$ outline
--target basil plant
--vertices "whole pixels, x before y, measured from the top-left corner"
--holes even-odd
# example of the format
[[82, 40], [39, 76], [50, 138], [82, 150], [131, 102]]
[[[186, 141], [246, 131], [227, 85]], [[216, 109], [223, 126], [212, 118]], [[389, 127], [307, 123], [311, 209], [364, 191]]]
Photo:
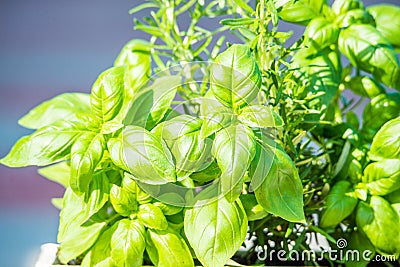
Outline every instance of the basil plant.
[[[368, 250], [374, 255], [393, 255], [395, 261], [400, 255], [400, 169], [400, 93], [400, 66], [398, 54], [400, 43], [400, 7], [384, 4], [367, 7], [359, 0], [337, 0], [330, 6], [326, 0], [197, 1], [151, 0], [132, 9], [131, 14], [150, 8], [150, 16], [135, 20], [135, 28], [148, 34], [149, 40], [132, 40], [123, 47], [113, 66], [100, 74], [89, 93], [68, 92], [43, 102], [20, 119], [18, 124], [33, 130], [32, 134], [22, 137], [0, 162], [9, 167], [39, 166], [40, 175], [65, 186], [64, 197], [52, 201], [60, 210], [57, 263], [87, 266], [206, 266], [278, 264], [282, 259], [273, 255], [274, 251], [303, 253], [312, 250], [311, 237], [317, 234], [327, 240], [331, 248], [362, 251]], [[317, 250], [318, 258], [286, 259], [307, 264], [366, 266], [373, 258], [358, 260], [332, 257]], [[304, 36], [294, 41], [291, 32], [279, 31], [281, 21], [305, 25]], [[219, 21], [219, 26], [207, 30], [202, 20]], [[259, 257], [260, 249], [272, 247], [267, 258]], [[339, 246], [341, 238], [348, 241], [348, 246]], [[178, 21], [191, 19], [184, 28]]]

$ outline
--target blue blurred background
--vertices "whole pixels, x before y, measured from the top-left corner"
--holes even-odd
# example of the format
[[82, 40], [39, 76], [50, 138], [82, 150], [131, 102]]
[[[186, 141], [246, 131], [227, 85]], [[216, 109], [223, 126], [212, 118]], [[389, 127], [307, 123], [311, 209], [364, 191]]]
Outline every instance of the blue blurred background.
[[[0, 158], [7, 154], [13, 143], [30, 132], [17, 124], [17, 120], [33, 107], [43, 101], [63, 92], [72, 91], [89, 92], [92, 84], [100, 72], [110, 67], [122, 46], [132, 38], [145, 37], [133, 31], [132, 16], [128, 14], [128, 10], [142, 1], [122, 0], [115, 1], [109, 0], [0, 0]], [[62, 197], [63, 189], [56, 184], [48, 181], [38, 175], [35, 168], [11, 169], [0, 165], [0, 266], [7, 267], [32, 266], [42, 243], [56, 241], [58, 222], [58, 210], [50, 204], [51, 197]]]
[[[0, 157], [4, 157], [13, 144], [22, 136], [31, 132], [17, 125], [17, 120], [33, 107], [45, 100], [64, 92], [75, 91], [89, 92], [92, 84], [99, 73], [111, 66], [119, 51], [126, 42], [134, 38], [147, 38], [142, 33], [133, 31], [132, 16], [128, 14], [129, 9], [143, 2], [138, 0], [48, 0], [0, 0]], [[47, 242], [56, 242], [58, 222], [58, 211], [50, 204], [51, 197], [62, 197], [63, 189], [56, 184], [46, 180], [38, 175], [35, 168], [10, 169], [0, 165], [0, 265], [4, 267], [20, 267], [33, 266], [41, 244]], [[381, 2], [377, 0], [365, 1], [366, 5]], [[302, 28], [295, 27], [296, 34], [302, 34]], [[400, 4], [398, 0], [386, 0], [385, 2]], [[136, 13], [137, 18], [143, 16], [147, 11]]]

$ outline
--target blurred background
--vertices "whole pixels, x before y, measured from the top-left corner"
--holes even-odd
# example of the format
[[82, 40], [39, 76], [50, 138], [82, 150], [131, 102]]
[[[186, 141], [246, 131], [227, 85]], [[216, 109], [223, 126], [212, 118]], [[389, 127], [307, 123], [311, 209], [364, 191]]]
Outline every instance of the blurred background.
[[[143, 33], [133, 31], [132, 16], [128, 14], [129, 9], [141, 3], [139, 0], [46, 0], [0, 0], [0, 157], [4, 157], [19, 138], [31, 132], [18, 125], [17, 120], [36, 105], [63, 92], [79, 91], [89, 93], [92, 84], [100, 73], [111, 66], [115, 58], [125, 43], [134, 38], [147, 38]], [[63, 193], [62, 187], [39, 176], [35, 168], [11, 169], [0, 165], [0, 267], [29, 267], [33, 266], [42, 243], [56, 242], [58, 222], [58, 210], [50, 204], [51, 197], [61, 197]], [[366, 5], [376, 4], [383, 1], [375, 0], [364, 0]], [[303, 27], [294, 27], [295, 33], [301, 36]], [[386, 0], [387, 3], [399, 4], [399, 0]], [[143, 10], [135, 16], [140, 17], [148, 13]]]

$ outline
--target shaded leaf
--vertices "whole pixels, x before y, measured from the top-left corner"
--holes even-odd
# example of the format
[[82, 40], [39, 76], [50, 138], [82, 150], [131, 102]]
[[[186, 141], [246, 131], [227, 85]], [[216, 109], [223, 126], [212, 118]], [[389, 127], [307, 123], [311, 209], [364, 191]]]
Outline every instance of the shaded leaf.
[[334, 185], [326, 198], [325, 202], [326, 208], [322, 214], [319, 225], [324, 228], [337, 226], [341, 222], [352, 213], [356, 206], [358, 202], [357, 198], [349, 195], [353, 190], [351, 182], [345, 181], [339, 181]]
[[[305, 217], [303, 209], [303, 190], [301, 181], [296, 167], [290, 157], [283, 151], [279, 149], [274, 150], [275, 156], [270, 169], [263, 181], [258, 188], [255, 189], [255, 195], [259, 204], [264, 207], [265, 210], [270, 213], [281, 217], [286, 220], [293, 222], [305, 222]], [[269, 155], [267, 151], [265, 155]]]

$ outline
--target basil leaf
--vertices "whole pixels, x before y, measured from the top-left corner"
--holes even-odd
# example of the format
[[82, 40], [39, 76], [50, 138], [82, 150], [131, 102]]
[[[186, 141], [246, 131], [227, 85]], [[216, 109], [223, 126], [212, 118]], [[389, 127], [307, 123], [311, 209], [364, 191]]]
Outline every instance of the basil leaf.
[[358, 9], [364, 9], [364, 7], [363, 3], [359, 0], [335, 0], [332, 5], [332, 9], [337, 15], [344, 14], [349, 11], [351, 10]]
[[382, 82], [386, 85], [400, 90], [400, 65], [399, 60], [390, 43], [371, 25], [359, 24], [354, 24], [340, 32], [338, 44], [340, 50], [350, 61], [355, 66], [356, 66], [362, 70], [372, 73], [376, 79]]
[[[301, 181], [296, 167], [290, 157], [283, 151], [279, 149], [275, 149], [275, 156], [270, 169], [265, 177], [261, 177], [256, 179], [264, 179], [258, 188], [255, 189], [255, 195], [258, 202], [267, 212], [281, 217], [286, 220], [293, 222], [305, 222], [305, 217], [303, 209], [303, 190]], [[269, 155], [269, 151], [264, 151], [265, 155]]]
[[161, 121], [169, 109], [172, 102], [176, 95], [177, 88], [181, 86], [182, 81], [180, 76], [168, 76], [164, 77], [160, 77], [154, 80], [153, 84], [148, 87], [138, 91], [131, 104], [131, 107], [124, 121], [125, 124], [131, 124], [152, 129], [157, 123]]
[[381, 94], [373, 98], [369, 104], [365, 107], [362, 115], [363, 121], [363, 125], [362, 132], [367, 140], [371, 140], [376, 133], [382, 125], [388, 121], [397, 117], [400, 115], [400, 93], [389, 93], [387, 94]]
[[352, 26], [350, 25], [359, 24], [366, 24], [375, 25], [375, 22], [373, 17], [366, 10], [362, 9], [353, 9], [337, 17], [335, 21], [337, 27], [342, 28], [346, 28]]
[[372, 196], [369, 203], [361, 202], [358, 206], [356, 217], [357, 226], [364, 232], [373, 245], [374, 245], [378, 252], [388, 254], [400, 254], [400, 239], [392, 237], [400, 237], [400, 219], [398, 214], [386, 200], [378, 196]]
[[[153, 205], [161, 209], [164, 215], [168, 216], [170, 215], [174, 215], [182, 211], [182, 207], [177, 206], [169, 205], [165, 203], [159, 202], [155, 202]], [[173, 197], [172, 195], [171, 197]]]
[[137, 220], [122, 219], [116, 223], [116, 228], [112, 235], [111, 240], [111, 259], [115, 266], [128, 267], [138, 267], [142, 266], [143, 258], [143, 254], [145, 249], [146, 243], [145, 235], [146, 235], [144, 226], [140, 224]]
[[41, 175], [50, 180], [58, 183], [64, 187], [65, 188], [69, 187], [70, 173], [70, 167], [68, 163], [66, 162], [62, 162], [57, 164], [56, 164], [46, 167], [39, 169], [38, 172]]
[[124, 85], [125, 67], [113, 67], [103, 72], [98, 78], [94, 84], [92, 88], [91, 99], [91, 105], [93, 112], [103, 123], [112, 120], [118, 113], [122, 105], [124, 97]]
[[199, 137], [202, 124], [200, 119], [187, 115], [181, 115], [158, 125], [158, 126], [154, 128], [152, 132], [157, 134], [162, 137], [165, 141], [173, 155], [175, 162], [178, 178], [185, 177], [189, 174], [204, 169], [209, 165], [211, 157], [211, 140], [204, 140]]
[[184, 114], [173, 118], [157, 125], [151, 132], [161, 137], [171, 147], [172, 143], [182, 137], [190, 134], [199, 131], [202, 125], [202, 121], [195, 117], [188, 115]]
[[[80, 228], [89, 218], [100, 210], [108, 200], [108, 181], [106, 176], [101, 177], [100, 176], [93, 179], [92, 192], [86, 196], [79, 196], [74, 193], [71, 188], [67, 188], [63, 200], [63, 204], [60, 215], [60, 222], [58, 232], [58, 242], [62, 243], [63, 241], [67, 239], [70, 234], [75, 232], [79, 230]], [[102, 179], [107, 180], [102, 182]]]
[[155, 206], [149, 203], [147, 204], [140, 205], [138, 214], [137, 215], [140, 222], [147, 227], [150, 228], [158, 230], [166, 230], [168, 227], [168, 223], [162, 211], [159, 207]]
[[86, 192], [91, 181], [93, 173], [100, 161], [101, 161], [106, 144], [103, 135], [94, 133], [90, 133], [78, 138], [78, 139], [74, 144], [71, 149], [71, 163], [70, 161], [71, 168], [70, 187], [76, 192]]
[[[351, 233], [348, 246], [346, 248], [346, 252], [344, 253], [350, 253], [350, 251], [363, 251], [363, 252], [368, 250], [372, 253], [369, 255], [365, 255], [368, 257], [372, 260], [374, 258], [375, 254], [375, 249], [365, 234], [361, 231], [355, 231]], [[353, 258], [349, 257], [348, 261], [346, 263], [346, 267], [365, 267], [368, 265], [369, 261], [367, 261], [365, 257]]]
[[363, 182], [366, 183], [366, 186], [370, 194], [375, 195], [385, 195], [390, 193], [400, 188], [400, 159], [385, 159], [380, 161], [371, 163], [365, 168], [364, 173]]
[[279, 115], [272, 109], [266, 106], [258, 105], [253, 105], [245, 107], [241, 110], [238, 119], [243, 123], [250, 127], [266, 128], [267, 127], [278, 127], [283, 126], [283, 121]]
[[368, 6], [367, 10], [373, 17], [375, 21], [377, 30], [384, 36], [386, 37], [393, 46], [397, 48], [400, 47], [400, 38], [398, 33], [400, 32], [400, 7], [395, 5], [385, 4], [380, 4], [378, 5]]
[[203, 123], [200, 132], [200, 138], [204, 139], [208, 137], [222, 129], [226, 128], [235, 122], [237, 116], [235, 115], [231, 109], [224, 107], [217, 107], [214, 112], [206, 115], [203, 119]]
[[91, 266], [98, 267], [117, 267], [113, 263], [111, 256], [111, 245], [112, 237], [118, 225], [116, 222], [114, 225], [107, 229], [100, 235], [98, 239], [93, 246], [86, 255], [83, 260], [81, 264], [82, 267], [93, 267]]
[[63, 241], [60, 245], [57, 255], [61, 262], [67, 263], [71, 260], [75, 259], [81, 255], [89, 249], [96, 241], [101, 233], [103, 229], [107, 224], [105, 221], [100, 223], [95, 223], [87, 225], [83, 225], [79, 227], [74, 231], [69, 232], [67, 237]]
[[356, 76], [351, 78], [347, 85], [351, 90], [354, 93], [361, 96], [371, 98], [371, 99], [381, 94], [385, 94], [385, 90], [382, 85], [381, 85], [372, 78], [367, 76]]
[[155, 266], [162, 267], [194, 267], [194, 263], [189, 249], [185, 241], [180, 235], [180, 234], [170, 229], [163, 231], [149, 229], [147, 232], [146, 242], [147, 240], [146, 250], [152, 262]]
[[331, 45], [337, 42], [339, 34], [339, 28], [334, 24], [326, 19], [321, 17], [318, 17], [311, 20], [306, 29], [304, 34], [305, 38], [305, 44], [308, 45], [313, 46], [317, 49], [322, 49]]
[[151, 59], [150, 52], [151, 46], [146, 40], [135, 39], [128, 42], [122, 49], [120, 53], [114, 62], [114, 66], [126, 66], [127, 68], [125, 78], [125, 87], [127, 90], [125, 91], [126, 97], [127, 95], [130, 100], [134, 93], [138, 90], [147, 82], [150, 76], [151, 70]]
[[280, 18], [286, 21], [296, 23], [302, 24], [306, 24], [312, 19], [321, 15], [324, 9], [327, 8], [327, 1], [323, 0], [289, 0], [279, 11], [278, 9]]
[[247, 105], [256, 98], [261, 86], [261, 73], [255, 60], [252, 56], [248, 46], [238, 44], [234, 44], [225, 51], [216, 57], [215, 61], [210, 68], [210, 87], [216, 99], [224, 105], [235, 109]]
[[164, 184], [170, 182], [174, 182], [176, 179], [175, 168], [171, 153], [165, 146], [164, 142], [153, 134], [142, 128], [137, 126], [129, 126], [124, 129], [119, 138], [111, 139], [108, 144], [111, 160], [117, 165], [127, 170], [140, 181], [151, 184]]
[[88, 94], [80, 93], [64, 93], [42, 103], [36, 107], [32, 109], [29, 113], [23, 116], [18, 122], [21, 126], [32, 129], [38, 129], [52, 124], [59, 120], [71, 120], [76, 119], [76, 114], [83, 113], [91, 113], [90, 101], [90, 97]]
[[191, 179], [199, 182], [204, 183], [217, 179], [221, 174], [221, 170], [218, 165], [216, 161], [214, 160], [208, 167], [201, 171], [192, 173], [190, 176]]
[[257, 203], [256, 197], [252, 194], [244, 194], [240, 195], [241, 204], [242, 203], [248, 219], [248, 221], [252, 221], [259, 220], [266, 217], [268, 214], [261, 205]]
[[212, 149], [212, 153], [215, 158], [222, 173], [221, 176], [221, 191], [226, 197], [232, 201], [236, 199], [242, 190], [243, 178], [255, 154], [255, 146], [254, 135], [251, 129], [241, 124], [233, 125], [216, 133]]
[[400, 189], [396, 190], [392, 192], [385, 196], [385, 200], [386, 199], [392, 204], [399, 204], [400, 202]]
[[229, 114], [230, 113], [234, 113], [232, 109], [223, 105], [222, 103], [217, 100], [212, 91], [213, 90], [208, 90], [205, 95], [204, 97], [198, 99], [200, 106], [200, 117], [203, 119], [216, 113], [220, 113], [221, 112]]
[[69, 159], [71, 147], [78, 137], [86, 133], [91, 132], [89, 129], [88, 123], [67, 121], [59, 121], [52, 125], [43, 127], [32, 134], [21, 138], [14, 146], [8, 155], [0, 161], [1, 163], [10, 167], [22, 167], [32, 165], [43, 166]]
[[[316, 98], [319, 102], [317, 108], [324, 110], [330, 103], [333, 98], [336, 94], [341, 78], [340, 76], [341, 68], [340, 60], [336, 51], [327, 50], [325, 53], [321, 52], [317, 52], [314, 48], [302, 48], [293, 56], [292, 61], [293, 67], [299, 69], [297, 75], [304, 86], [299, 87], [295, 93], [300, 100], [311, 94], [322, 94]], [[313, 105], [308, 107], [312, 109]]]
[[320, 227], [326, 228], [331, 227], [335, 227], [353, 212], [358, 202], [357, 198], [353, 197], [348, 194], [353, 191], [352, 184], [347, 181], [338, 181], [332, 188], [325, 200], [326, 209], [323, 212], [319, 223]]
[[[111, 203], [115, 211], [123, 216], [128, 216], [134, 213], [138, 210], [138, 204], [136, 198], [136, 190], [132, 192], [132, 191], [126, 188], [126, 186], [119, 186], [114, 184], [111, 188], [110, 197]], [[126, 178], [127, 179], [131, 180], [133, 184], [134, 182], [132, 179], [124, 177], [124, 182]]]
[[373, 139], [371, 147], [369, 154], [370, 159], [374, 160], [389, 159], [389, 158], [400, 159], [400, 117], [393, 119], [383, 125], [379, 131], [378, 131]]
[[198, 205], [191, 209], [185, 210], [184, 227], [185, 234], [199, 261], [205, 266], [224, 266], [228, 260], [239, 248], [246, 237], [248, 222], [246, 214], [240, 200], [230, 203], [224, 197], [219, 199], [206, 205]]

